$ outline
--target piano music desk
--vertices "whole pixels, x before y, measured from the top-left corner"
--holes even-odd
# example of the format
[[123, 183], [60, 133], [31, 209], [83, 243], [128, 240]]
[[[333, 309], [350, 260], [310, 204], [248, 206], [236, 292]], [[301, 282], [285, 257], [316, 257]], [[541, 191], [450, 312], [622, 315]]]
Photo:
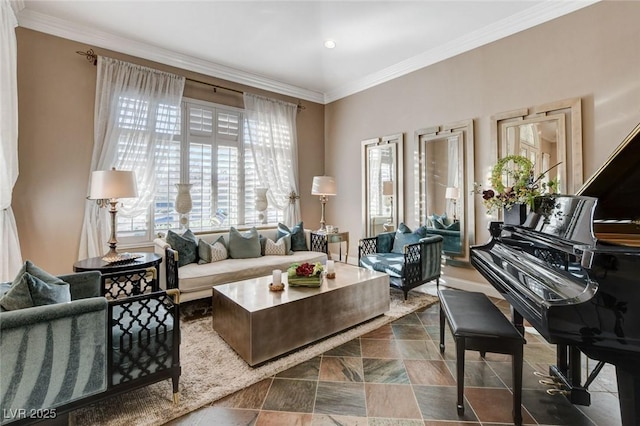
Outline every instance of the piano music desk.
[[465, 350], [478, 350], [484, 359], [486, 352], [508, 354], [512, 355], [513, 393], [513, 418], [516, 425], [522, 425], [521, 403], [522, 395], [523, 345], [525, 340], [515, 327], [491, 301], [483, 293], [454, 290], [437, 290], [440, 301], [440, 352], [445, 353], [444, 332], [445, 318], [448, 323], [456, 345], [456, 376], [458, 395], [457, 408], [459, 416], [464, 413], [464, 374]]

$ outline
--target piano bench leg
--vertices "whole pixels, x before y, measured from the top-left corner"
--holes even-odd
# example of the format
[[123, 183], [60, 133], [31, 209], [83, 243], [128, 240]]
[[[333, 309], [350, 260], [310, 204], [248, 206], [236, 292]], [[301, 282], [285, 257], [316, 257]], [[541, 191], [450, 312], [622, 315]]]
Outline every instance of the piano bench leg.
[[514, 344], [512, 355], [512, 370], [513, 392], [513, 417], [515, 425], [522, 425], [522, 413], [521, 409], [522, 401], [523, 361], [523, 345], [521, 344]]
[[464, 376], [465, 354], [466, 343], [464, 337], [455, 337], [456, 349], [456, 370], [457, 392], [457, 412], [460, 417], [464, 414]]

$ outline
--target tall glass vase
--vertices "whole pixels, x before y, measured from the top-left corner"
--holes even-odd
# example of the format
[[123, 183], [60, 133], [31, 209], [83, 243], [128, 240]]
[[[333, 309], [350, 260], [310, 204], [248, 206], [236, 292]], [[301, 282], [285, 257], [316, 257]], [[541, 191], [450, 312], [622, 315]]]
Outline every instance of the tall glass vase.
[[189, 225], [189, 219], [188, 215], [192, 209], [192, 200], [190, 190], [193, 185], [191, 184], [174, 184], [178, 190], [175, 202], [175, 209], [180, 215], [179, 219], [180, 229], [185, 231]]

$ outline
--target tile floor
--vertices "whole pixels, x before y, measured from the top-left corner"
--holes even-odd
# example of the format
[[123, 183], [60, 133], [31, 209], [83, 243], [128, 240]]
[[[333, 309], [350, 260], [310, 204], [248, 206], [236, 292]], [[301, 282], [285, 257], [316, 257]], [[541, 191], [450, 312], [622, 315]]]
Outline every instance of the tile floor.
[[[489, 353], [483, 361], [477, 352], [467, 351], [465, 370], [465, 414], [459, 418], [456, 411], [455, 354], [452, 338], [448, 334], [445, 355], [439, 353], [439, 306], [435, 304], [344, 344], [319, 356], [173, 421], [170, 425], [299, 425], [440, 426], [512, 424], [511, 363], [510, 356]], [[592, 385], [592, 405], [588, 407], [572, 405], [562, 396], [549, 396], [533, 372], [537, 370], [546, 373], [549, 365], [555, 363], [554, 347], [546, 343], [541, 337], [527, 333], [524, 355], [525, 359], [523, 378], [523, 416], [525, 424], [558, 425], [588, 425], [611, 426], [621, 424], [614, 367], [607, 365]], [[509, 308], [507, 302], [496, 300], [496, 304], [507, 314]], [[585, 367], [593, 369], [594, 362]]]

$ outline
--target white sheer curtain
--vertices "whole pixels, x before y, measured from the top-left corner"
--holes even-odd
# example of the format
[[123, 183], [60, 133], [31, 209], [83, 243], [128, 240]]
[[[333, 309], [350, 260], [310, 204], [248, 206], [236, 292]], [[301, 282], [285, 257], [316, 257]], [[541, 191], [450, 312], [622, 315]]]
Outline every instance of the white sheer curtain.
[[[115, 168], [119, 170], [135, 170], [139, 197], [134, 199], [125, 199], [118, 211], [120, 217], [134, 217], [146, 212], [155, 196], [155, 152], [166, 147], [178, 129], [180, 105], [185, 81], [184, 77], [105, 57], [98, 57], [94, 125], [94, 146], [91, 165], [91, 171]], [[94, 201], [86, 201], [79, 253], [79, 259], [100, 256], [106, 251], [110, 229], [106, 209], [99, 209]]]
[[[17, 21], [14, 9], [8, 0], [0, 0], [0, 282], [12, 281], [21, 266], [22, 260], [17, 228], [14, 215], [11, 206], [13, 188], [18, 176], [18, 107], [17, 84], [17, 47], [15, 31]], [[17, 10], [23, 7], [22, 2], [14, 3]]]
[[245, 115], [245, 143], [250, 144], [258, 177], [262, 185], [269, 188], [267, 195], [269, 203], [278, 209], [284, 211], [284, 223], [288, 226], [293, 226], [300, 221], [299, 199], [290, 195], [299, 195], [297, 152], [297, 136], [296, 125], [297, 105], [285, 102], [245, 93], [244, 97]]

